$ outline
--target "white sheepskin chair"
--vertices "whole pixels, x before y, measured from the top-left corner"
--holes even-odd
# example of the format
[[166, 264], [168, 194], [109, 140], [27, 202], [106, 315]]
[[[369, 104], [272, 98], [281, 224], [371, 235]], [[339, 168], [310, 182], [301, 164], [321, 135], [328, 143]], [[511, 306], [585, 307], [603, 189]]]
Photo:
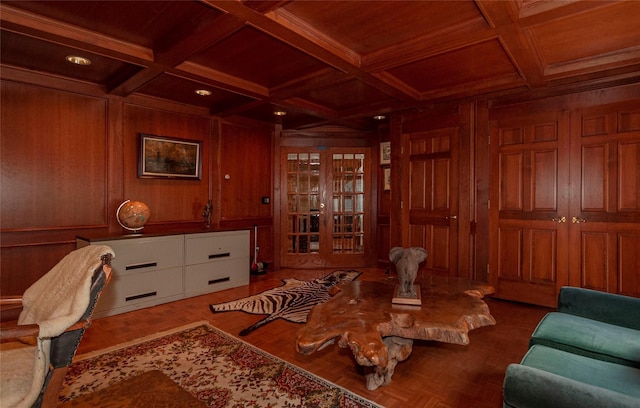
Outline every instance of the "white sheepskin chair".
[[[42, 400], [40, 396], [44, 385], [50, 381], [49, 372], [57, 367], [50, 367], [50, 352], [52, 341], [72, 326], [77, 330], [82, 330], [72, 342], [78, 343], [84, 329], [88, 327], [90, 314], [97, 299], [91, 299], [94, 274], [103, 271], [106, 275], [100, 285], [107, 285], [112, 270], [108, 264], [114, 255], [113, 251], [110, 247], [97, 245], [84, 247], [70, 253], [48, 272], [25, 291], [21, 299], [12, 298], [22, 302], [22, 310], [18, 319], [18, 325], [11, 328], [3, 327], [1, 331], [3, 342], [0, 346], [0, 408], [40, 406]], [[73, 344], [69, 361], [73, 358], [77, 344]], [[55, 380], [61, 382], [66, 372], [65, 366], [61, 378]], [[100, 294], [102, 287], [97, 290], [96, 296]], [[82, 324], [76, 324], [83, 319], [87, 320]], [[18, 337], [10, 341], [5, 341], [11, 337]]]

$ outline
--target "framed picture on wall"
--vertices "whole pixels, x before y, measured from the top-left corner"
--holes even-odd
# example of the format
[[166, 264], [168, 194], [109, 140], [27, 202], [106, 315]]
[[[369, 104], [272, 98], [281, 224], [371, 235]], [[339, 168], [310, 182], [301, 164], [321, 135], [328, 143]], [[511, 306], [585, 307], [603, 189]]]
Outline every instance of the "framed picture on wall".
[[391, 160], [391, 149], [390, 142], [384, 142], [380, 143], [380, 163], [381, 165], [390, 164]]
[[168, 178], [202, 180], [202, 165], [201, 161], [202, 153], [202, 142], [198, 141], [151, 135], [140, 133], [140, 150], [138, 166], [138, 178]]
[[383, 170], [384, 190], [384, 191], [388, 191], [391, 190], [391, 172], [389, 167], [385, 167]]

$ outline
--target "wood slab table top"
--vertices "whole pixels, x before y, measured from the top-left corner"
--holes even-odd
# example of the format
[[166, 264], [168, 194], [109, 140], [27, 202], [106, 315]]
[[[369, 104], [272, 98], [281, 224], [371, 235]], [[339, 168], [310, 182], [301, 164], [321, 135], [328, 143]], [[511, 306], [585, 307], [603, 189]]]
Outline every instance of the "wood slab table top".
[[413, 340], [429, 340], [464, 345], [469, 343], [468, 331], [496, 323], [482, 297], [495, 292], [492, 287], [484, 284], [474, 283], [464, 279], [433, 275], [428, 275], [418, 283], [421, 291], [421, 306], [392, 304], [396, 281], [391, 279], [383, 281], [354, 281], [339, 286], [340, 291], [328, 301], [313, 308], [309, 314], [306, 325], [297, 333], [296, 348], [299, 353], [308, 355], [338, 341], [339, 346], [351, 349], [359, 365], [373, 368], [367, 375], [367, 388], [371, 390], [389, 383], [397, 362], [407, 359], [412, 350]]

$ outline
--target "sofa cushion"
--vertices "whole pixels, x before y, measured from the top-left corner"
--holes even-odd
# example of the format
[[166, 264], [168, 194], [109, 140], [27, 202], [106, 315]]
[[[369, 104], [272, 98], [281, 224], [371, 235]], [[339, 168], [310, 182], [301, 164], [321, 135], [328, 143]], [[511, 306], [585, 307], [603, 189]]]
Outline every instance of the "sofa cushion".
[[557, 311], [603, 322], [633, 329], [640, 330], [640, 298], [576, 287], [562, 287], [559, 294]]
[[506, 371], [503, 392], [503, 408], [539, 408], [543, 407], [564, 408], [588, 407], [607, 408], [639, 408], [640, 400], [631, 396], [596, 386], [587, 384], [555, 374], [535, 368], [519, 364], [510, 364]]
[[574, 380], [583, 383], [624, 394], [640, 400], [640, 369], [590, 358], [539, 345], [533, 345], [523, 359], [521, 364]]
[[559, 349], [597, 359], [625, 365], [633, 367], [640, 368], [640, 330], [609, 324], [569, 314], [557, 312], [553, 312], [546, 315], [540, 322], [530, 338], [530, 346], [537, 344]]

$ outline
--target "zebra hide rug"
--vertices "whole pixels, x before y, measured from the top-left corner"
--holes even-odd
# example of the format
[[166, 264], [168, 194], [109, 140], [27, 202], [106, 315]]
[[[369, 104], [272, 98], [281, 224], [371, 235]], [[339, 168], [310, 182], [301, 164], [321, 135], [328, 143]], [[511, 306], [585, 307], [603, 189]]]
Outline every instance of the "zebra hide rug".
[[293, 278], [283, 279], [284, 285], [255, 295], [233, 301], [210, 305], [210, 310], [214, 313], [230, 311], [242, 311], [254, 314], [267, 314], [267, 316], [253, 325], [242, 330], [239, 335], [244, 336], [269, 322], [279, 318], [298, 323], [305, 323], [309, 312], [313, 306], [325, 302], [331, 297], [330, 288], [342, 282], [354, 281], [362, 272], [355, 270], [337, 270], [326, 276], [309, 281], [304, 281]]

